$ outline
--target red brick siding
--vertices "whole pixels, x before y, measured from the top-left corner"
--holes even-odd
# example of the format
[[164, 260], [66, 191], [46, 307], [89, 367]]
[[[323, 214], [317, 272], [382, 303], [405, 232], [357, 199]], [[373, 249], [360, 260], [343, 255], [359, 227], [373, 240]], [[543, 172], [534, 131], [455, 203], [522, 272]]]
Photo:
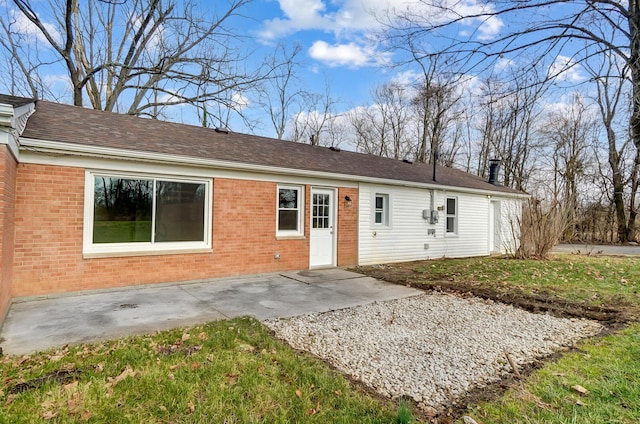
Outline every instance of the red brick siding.
[[16, 163], [15, 159], [7, 146], [0, 146], [0, 255], [0, 325], [7, 312], [11, 300], [13, 269], [12, 270], [14, 251], [14, 224]]
[[[338, 209], [338, 229], [337, 252], [338, 266], [353, 266], [358, 264], [358, 188], [339, 188], [337, 201]], [[344, 198], [348, 195], [351, 199], [351, 205], [348, 205]]]
[[[276, 183], [215, 178], [213, 185], [213, 253], [82, 259], [82, 244], [85, 170], [80, 168], [27, 164], [19, 164], [16, 183], [17, 191], [15, 217], [16, 225], [12, 296], [24, 296], [165, 282], [172, 282], [309, 268], [309, 215], [310, 187], [305, 188], [305, 238], [276, 240]], [[357, 189], [340, 189], [341, 200], [348, 193], [353, 199], [352, 207], [346, 208], [343, 201], [339, 201], [338, 265], [349, 265], [357, 263]], [[273, 258], [276, 253], [280, 253], [280, 259]]]

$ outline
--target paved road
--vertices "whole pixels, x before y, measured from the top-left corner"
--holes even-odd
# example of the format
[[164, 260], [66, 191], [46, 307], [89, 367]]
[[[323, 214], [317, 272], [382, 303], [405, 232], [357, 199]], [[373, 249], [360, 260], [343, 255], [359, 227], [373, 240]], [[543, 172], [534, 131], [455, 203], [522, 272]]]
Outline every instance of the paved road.
[[606, 245], [584, 244], [560, 244], [553, 248], [552, 252], [563, 253], [597, 254], [610, 255], [623, 255], [640, 256], [640, 246], [616, 245]]

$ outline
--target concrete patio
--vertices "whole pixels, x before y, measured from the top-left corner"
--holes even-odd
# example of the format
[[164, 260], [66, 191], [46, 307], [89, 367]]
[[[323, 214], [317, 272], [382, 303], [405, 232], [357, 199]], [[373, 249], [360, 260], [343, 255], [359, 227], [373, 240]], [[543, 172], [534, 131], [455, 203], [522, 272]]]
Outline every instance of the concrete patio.
[[419, 290], [387, 283], [341, 269], [326, 269], [228, 278], [178, 284], [148, 286], [106, 291], [88, 294], [77, 293], [45, 299], [20, 299], [14, 300], [0, 333], [1, 346], [5, 354], [27, 354], [57, 346], [109, 339], [134, 334], [141, 334], [214, 320], [249, 315], [261, 320], [335, 310], [380, 301], [396, 299], [421, 294]]

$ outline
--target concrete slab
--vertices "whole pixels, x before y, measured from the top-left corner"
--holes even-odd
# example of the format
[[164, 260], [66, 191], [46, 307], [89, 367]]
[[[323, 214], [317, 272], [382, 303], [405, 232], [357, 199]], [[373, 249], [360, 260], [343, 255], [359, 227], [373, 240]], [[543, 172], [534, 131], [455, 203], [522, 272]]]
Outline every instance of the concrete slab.
[[418, 290], [379, 281], [369, 277], [339, 269], [329, 269], [210, 280], [205, 282], [112, 290], [94, 294], [77, 294], [49, 299], [13, 302], [0, 334], [4, 354], [26, 354], [52, 347], [114, 338], [134, 334], [141, 334], [220, 319], [249, 315], [261, 320], [278, 317], [286, 317], [345, 308], [377, 301], [382, 301], [421, 294]]

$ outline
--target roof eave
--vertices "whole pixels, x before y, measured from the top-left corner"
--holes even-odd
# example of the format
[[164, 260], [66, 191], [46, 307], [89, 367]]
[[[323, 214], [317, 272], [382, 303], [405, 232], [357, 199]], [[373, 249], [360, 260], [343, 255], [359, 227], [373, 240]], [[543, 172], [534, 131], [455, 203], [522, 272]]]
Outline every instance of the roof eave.
[[236, 171], [258, 172], [259, 173], [321, 178], [366, 183], [391, 185], [429, 189], [443, 189], [460, 192], [508, 197], [527, 198], [527, 194], [512, 193], [496, 190], [488, 190], [453, 186], [435, 183], [425, 183], [355, 175], [270, 166], [250, 164], [238, 162], [150, 152], [84, 145], [80, 144], [20, 137], [20, 145], [22, 149], [48, 154], [61, 155], [72, 155], [76, 156], [123, 160], [172, 165], [184, 165], [203, 168], [213, 168]]

